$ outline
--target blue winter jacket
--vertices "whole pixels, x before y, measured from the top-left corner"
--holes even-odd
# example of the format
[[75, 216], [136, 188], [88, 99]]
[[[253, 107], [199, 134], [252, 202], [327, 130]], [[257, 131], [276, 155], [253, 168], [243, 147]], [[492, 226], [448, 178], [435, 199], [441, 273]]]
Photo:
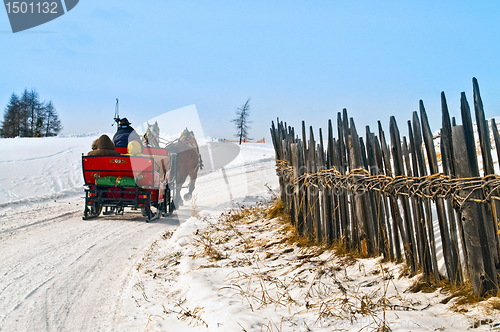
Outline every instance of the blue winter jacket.
[[131, 126], [128, 126], [124, 127], [120, 127], [115, 134], [113, 138], [113, 141], [116, 147], [127, 147], [127, 146], [130, 141], [137, 140], [141, 143], [141, 140], [139, 136]]

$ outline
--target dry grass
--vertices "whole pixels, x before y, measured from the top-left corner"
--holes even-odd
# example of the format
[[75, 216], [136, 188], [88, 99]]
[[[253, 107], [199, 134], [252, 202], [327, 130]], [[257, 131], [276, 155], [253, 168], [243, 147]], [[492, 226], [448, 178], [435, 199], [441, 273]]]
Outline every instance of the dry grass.
[[[453, 301], [452, 306], [454, 310], [463, 312], [463, 306], [478, 300], [470, 296], [472, 292], [469, 286], [459, 287], [453, 286], [445, 281], [431, 281], [420, 279], [404, 292], [397, 290], [395, 279], [405, 274], [404, 265], [392, 267], [393, 273], [381, 259], [378, 267], [364, 270], [363, 255], [354, 248], [347, 248], [343, 240], [331, 245], [316, 245], [298, 233], [285, 212], [285, 205], [276, 199], [269, 203], [261, 203], [251, 207], [240, 206], [221, 214], [217, 221], [206, 219], [208, 226], [196, 232], [193, 237], [198, 244], [193, 257], [205, 257], [210, 263], [200, 265], [198, 269], [231, 267], [235, 270], [226, 278], [226, 285], [220, 289], [229, 290], [242, 298], [253, 312], [265, 308], [287, 308], [290, 313], [287, 324], [300, 315], [312, 313], [316, 318], [315, 324], [319, 326], [329, 326], [339, 321], [359, 322], [361, 317], [368, 318], [368, 324], [360, 329], [364, 331], [391, 331], [385, 314], [389, 311], [416, 311], [423, 310], [428, 307], [418, 301], [402, 297], [405, 292], [433, 292], [440, 290], [449, 295], [444, 302]], [[362, 283], [350, 277], [354, 269], [365, 275], [377, 275], [377, 279]], [[282, 331], [283, 317], [279, 324], [270, 321], [267, 325], [262, 326], [262, 331]], [[493, 310], [500, 308], [500, 301], [491, 301], [489, 307]], [[191, 315], [200, 316], [202, 311], [187, 310]]]
[[453, 285], [448, 279], [434, 280], [425, 280], [422, 276], [415, 281], [415, 283], [406, 290], [410, 292], [415, 292], [432, 293], [438, 291], [447, 296], [439, 303], [446, 304], [450, 303], [450, 309], [456, 312], [463, 313], [468, 312], [473, 307], [477, 305], [482, 305], [486, 311], [491, 310], [493, 311], [500, 310], [500, 298], [492, 298], [486, 299], [474, 295], [472, 284], [469, 282], [459, 285]]
[[280, 222], [284, 224], [289, 235], [286, 240], [291, 245], [295, 245], [302, 248], [310, 248], [315, 251], [315, 255], [319, 255], [326, 251], [333, 251], [337, 256], [342, 257], [346, 263], [355, 263], [358, 258], [370, 258], [375, 256], [365, 254], [358, 248], [348, 248], [344, 240], [340, 240], [332, 244], [327, 244], [319, 245], [315, 242], [306, 236], [299, 234], [295, 226], [291, 224], [290, 216], [285, 211], [285, 205], [281, 200], [275, 199], [268, 205], [267, 210], [266, 217], [270, 219], [277, 218]]
[[464, 283], [466, 284], [458, 286], [452, 285], [447, 285], [443, 287], [443, 291], [449, 294], [441, 303], [447, 303], [452, 301], [451, 310], [458, 312], [467, 312], [468, 310], [465, 306], [478, 303], [482, 299], [473, 294], [473, 289], [472, 284], [468, 283]]
[[191, 217], [199, 217], [199, 212], [200, 212], [198, 208], [197, 201], [197, 194], [193, 194], [193, 195], [190, 201], [191, 205], [191, 214], [190, 212]]
[[197, 243], [198, 252], [191, 256], [196, 257], [203, 256], [207, 258], [212, 261], [217, 261], [228, 258], [228, 257], [219, 246], [225, 242], [226, 237], [222, 237], [214, 236], [215, 233], [201, 231], [195, 234], [195, 240]]
[[409, 292], [417, 293], [418, 292], [428, 293], [432, 293], [438, 290], [439, 289], [443, 289], [451, 287], [451, 285], [448, 281], [447, 279], [438, 280], [430, 279], [427, 280], [421, 276], [421, 277], [417, 278], [417, 280], [406, 290]]
[[[245, 301], [253, 312], [268, 306], [289, 308], [293, 316], [311, 312], [317, 317], [316, 324], [327, 325], [338, 320], [356, 321], [360, 317], [371, 317], [371, 323], [365, 329], [380, 331], [391, 331], [385, 320], [385, 311], [390, 309], [405, 310], [418, 310], [406, 304], [401, 297], [387, 297], [388, 286], [394, 287], [394, 276], [382, 265], [372, 273], [380, 275], [379, 287], [367, 292], [362, 290], [359, 285], [352, 285], [347, 269], [357, 264], [360, 270], [365, 268], [359, 261], [362, 256], [358, 251], [349, 249], [341, 242], [326, 246], [315, 245], [306, 238], [296, 232], [284, 210], [284, 205], [276, 199], [269, 204], [262, 203], [252, 207], [238, 207], [222, 214], [216, 223], [210, 223], [207, 228], [196, 232], [195, 237], [199, 250], [194, 256], [204, 256], [210, 261], [217, 261], [217, 264], [205, 264], [199, 268], [215, 268], [227, 266], [238, 268], [227, 278], [227, 285], [221, 288], [231, 290]], [[282, 331], [282, 324], [270, 323], [262, 327], [262, 331]], [[283, 255], [289, 255], [290, 264], [272, 263], [278, 258], [283, 258]], [[231, 240], [231, 248], [226, 247]]]
[[162, 234], [162, 238], [163, 240], [167, 240], [170, 239], [173, 234], [173, 232], [168, 230], [166, 231]]
[[[268, 241], [258, 240], [252, 234], [255, 229], [261, 227], [260, 221], [268, 215], [269, 209], [263, 202], [253, 207], [239, 206], [221, 214], [217, 222], [214, 223], [207, 219], [205, 219], [209, 226], [205, 229], [197, 231], [194, 237], [199, 249], [193, 256], [196, 257], [204, 256], [213, 261], [217, 261], [230, 258], [227, 252], [231, 249], [227, 246], [228, 240], [236, 238], [238, 241], [237, 245], [242, 247], [246, 253], [250, 253], [254, 252], [258, 249], [268, 249], [273, 246], [281, 244], [283, 241], [275, 243], [269, 243]], [[281, 208], [276, 208], [273, 213], [276, 215]], [[283, 229], [287, 234], [288, 226]]]
[[198, 326], [202, 325], [208, 328], [208, 324], [201, 318], [204, 308], [202, 307], [197, 307], [190, 309], [184, 306], [184, 301], [179, 301], [176, 305], [176, 309], [168, 309], [163, 305], [163, 312], [166, 314], [174, 313], [177, 314], [177, 319], [187, 321], [189, 326]]
[[491, 310], [500, 311], [500, 298], [496, 297], [498, 298], [490, 299], [487, 301], [490, 303], [488, 303]]
[[280, 200], [275, 199], [273, 204], [270, 205], [267, 209], [266, 213], [266, 217], [270, 219], [277, 218], [279, 218], [283, 220], [289, 218], [287, 214], [285, 213], [284, 208], [284, 203]]

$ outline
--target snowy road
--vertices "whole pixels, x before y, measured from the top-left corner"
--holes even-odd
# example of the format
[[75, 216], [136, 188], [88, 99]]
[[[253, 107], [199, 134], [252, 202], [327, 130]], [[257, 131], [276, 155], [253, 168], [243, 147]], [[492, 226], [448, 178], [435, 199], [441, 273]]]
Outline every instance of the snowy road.
[[131, 314], [121, 312], [123, 302], [132, 300], [124, 297], [127, 293], [123, 291], [129, 282], [131, 273], [144, 252], [163, 231], [175, 228], [179, 223], [178, 217], [164, 218], [153, 223], [146, 223], [140, 213], [128, 213], [123, 216], [116, 216], [83, 221], [81, 217], [81, 197], [75, 197], [39, 205], [11, 208], [1, 217], [0, 244], [0, 274], [2, 281], [0, 285], [0, 331], [67, 330], [110, 330], [119, 325], [123, 315]]

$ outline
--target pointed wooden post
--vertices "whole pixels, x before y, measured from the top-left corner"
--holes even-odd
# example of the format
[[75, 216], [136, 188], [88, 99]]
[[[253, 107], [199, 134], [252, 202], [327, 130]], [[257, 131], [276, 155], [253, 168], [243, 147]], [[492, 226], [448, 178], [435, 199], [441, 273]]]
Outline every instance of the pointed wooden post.
[[[311, 242], [313, 239], [313, 225], [312, 214], [310, 213], [312, 201], [311, 200], [310, 188], [306, 185], [303, 185], [304, 197], [304, 218], [305, 222], [304, 233]], [[306, 129], [304, 120], [302, 123], [302, 130], [303, 152], [303, 156], [304, 173], [311, 173], [309, 161], [308, 155], [309, 156], [308, 142], [306, 134]]]
[[[411, 209], [413, 216], [415, 237], [416, 241], [415, 246], [415, 255], [417, 255], [417, 259], [418, 265], [422, 268], [425, 279], [430, 275], [430, 271], [427, 264], [426, 259], [429, 261], [425, 253], [425, 234], [423, 228], [423, 219], [420, 213], [419, 207], [419, 203], [415, 197], [410, 197], [409, 200], [411, 203]], [[408, 145], [406, 137], [403, 137], [402, 148], [402, 153], [405, 164], [406, 171], [405, 175], [409, 177], [414, 177], [414, 172], [411, 164], [410, 149]]]
[[[388, 257], [392, 262], [395, 258], [395, 252], [393, 236], [391, 222], [389, 218], [390, 210], [388, 204], [386, 195], [380, 191], [379, 195], [380, 203], [381, 217], [383, 224], [382, 229], [384, 230], [385, 236], [382, 240], [385, 244], [388, 253]], [[376, 135], [373, 135], [373, 144], [375, 148], [375, 154], [377, 167], [376, 172], [377, 175], [381, 175], [385, 174], [384, 169], [384, 161], [379, 139]]]
[[[329, 201], [330, 217], [332, 221], [331, 232], [331, 241], [332, 243], [339, 240], [341, 238], [340, 215], [338, 207], [339, 201], [338, 196], [332, 187], [329, 191]], [[336, 140], [334, 138], [332, 121], [330, 119], [328, 122], [328, 135], [327, 158], [327, 168], [332, 169], [337, 166]]]
[[[445, 93], [442, 91], [441, 96], [442, 122], [442, 126], [440, 140], [440, 146], [443, 169], [444, 174], [454, 176], [456, 175], [455, 166], [453, 162], [452, 128]], [[467, 273], [466, 268], [468, 264], [461, 264], [461, 258], [459, 254], [459, 250], [458, 245], [460, 240], [462, 243], [463, 251], [462, 255], [467, 261], [467, 253], [463, 237], [463, 230], [460, 216], [455, 217], [452, 200], [448, 199], [446, 202], [446, 207], [448, 214], [448, 219], [450, 222], [450, 231], [451, 243], [454, 247], [454, 250], [457, 254], [458, 263], [457, 274], [457, 282], [463, 281], [463, 273]]]
[[[354, 195], [354, 199], [356, 203], [356, 210], [358, 233], [360, 238], [361, 250], [363, 254], [374, 254], [374, 242], [373, 244], [374, 235], [372, 215], [368, 212], [369, 206], [368, 200], [370, 196], [365, 192], [356, 192]], [[363, 156], [360, 139], [357, 132], [354, 120], [350, 117], [351, 148], [352, 148], [350, 153], [351, 157], [351, 168], [352, 170], [360, 168], [364, 168]]]
[[[391, 195], [387, 197], [389, 198], [392, 222], [393, 223], [392, 227], [394, 243], [394, 250], [397, 263], [402, 261], [401, 239], [398, 231], [402, 228], [402, 220], [399, 208], [399, 204], [397, 202], [397, 198]], [[385, 138], [385, 134], [382, 128], [381, 122], [378, 120], [378, 126], [380, 139], [380, 143], [383, 157], [384, 161], [384, 170], [386, 175], [389, 176], [394, 177], [394, 172], [392, 171], [391, 160], [391, 155]]]
[[[458, 252], [454, 251], [455, 247], [451, 244], [449, 227], [445, 211], [444, 202], [442, 198], [436, 198], [435, 201], [438, 218], [439, 227], [441, 235], [441, 239], [447, 274], [448, 279], [456, 284], [459, 279], [458, 274]], [[422, 100], [419, 101], [420, 111], [423, 136], [427, 154], [429, 166], [431, 174], [435, 174], [439, 173], [439, 170], [433, 138], [424, 105]]]
[[[323, 236], [324, 241], [328, 244], [332, 244], [334, 236], [333, 237], [334, 221], [335, 223], [334, 217], [335, 215], [333, 211], [331, 202], [332, 200], [331, 189], [326, 186], [322, 186], [320, 193], [321, 201], [322, 201], [321, 208], [321, 212], [322, 226], [324, 231]], [[320, 138], [319, 149], [318, 153], [320, 157], [318, 161], [320, 166], [321, 166], [321, 170], [327, 170], [331, 168], [328, 164], [328, 151], [325, 151], [324, 147], [322, 131], [320, 127], [319, 135], [320, 133]], [[329, 125], [331, 122], [329, 119]]]
[[[489, 205], [485, 203], [478, 203], [470, 201], [466, 201], [461, 205], [463, 229], [464, 227], [465, 243], [467, 248], [469, 269], [469, 277], [472, 283], [475, 295], [482, 296], [495, 293], [498, 289], [498, 282], [496, 272], [491, 252], [497, 248], [492, 247], [488, 240], [486, 232], [485, 224], [492, 221], [488, 220], [491, 216], [491, 212], [488, 214]], [[455, 169], [458, 177], [464, 178], [473, 177], [479, 177], [479, 172], [474, 137], [473, 128], [469, 105], [466, 98], [465, 93], [462, 93], [461, 100], [462, 126], [457, 126], [452, 129], [453, 146]], [[471, 199], [482, 199], [483, 194], [476, 191], [469, 195]], [[470, 194], [467, 192], [461, 192], [462, 197]]]
[[304, 235], [304, 213], [303, 211], [304, 207], [303, 184], [298, 182], [299, 177], [303, 175], [304, 168], [302, 163], [303, 161], [302, 152], [301, 145], [300, 147], [301, 142], [291, 144], [292, 161], [292, 165], [294, 173], [294, 180], [293, 197], [294, 201], [295, 211], [293, 211], [295, 223], [295, 227], [300, 235]]
[[[376, 251], [378, 253], [382, 252], [385, 259], [389, 259], [389, 251], [387, 247], [387, 240], [385, 214], [382, 199], [382, 194], [379, 192], [370, 191], [371, 210], [372, 214], [374, 231], [375, 235]], [[370, 173], [370, 175], [378, 175], [380, 166], [377, 163], [375, 141], [375, 135], [370, 130], [369, 126], [366, 126], [366, 143], [367, 165], [367, 169]]]
[[[344, 242], [348, 248], [353, 248], [353, 231], [351, 225], [351, 218], [352, 216], [349, 212], [348, 195], [347, 190], [342, 189], [338, 196], [339, 204], [340, 221], [341, 225], [343, 243]], [[338, 170], [342, 175], [346, 174], [348, 165], [347, 162], [346, 151], [345, 130], [344, 123], [342, 118], [342, 114], [339, 112], [337, 116], [338, 143], [337, 150], [338, 162], [336, 166]]]
[[[437, 262], [437, 255], [435, 238], [433, 220], [431, 202], [429, 198], [423, 199], [424, 207], [424, 212], [423, 214], [426, 232], [429, 242], [428, 242], [432, 267], [432, 272], [436, 281], [441, 279]], [[417, 112], [413, 112], [412, 123], [414, 144], [412, 143], [417, 165], [414, 170], [418, 176], [423, 176], [428, 175], [425, 158], [423, 152], [423, 142], [421, 124]]]
[[[415, 245], [416, 241], [415, 236], [411, 213], [409, 205], [408, 197], [400, 195], [399, 199], [401, 200], [403, 211], [403, 222], [399, 225], [402, 238], [404, 242], [404, 246], [407, 262], [412, 273], [417, 272], [417, 257], [415, 251]], [[394, 116], [391, 116], [390, 121], [391, 149], [394, 166], [394, 173], [396, 177], [400, 176], [404, 176], [404, 169], [402, 155], [402, 148], [399, 130]]]
[[[321, 218], [319, 203], [319, 198], [318, 189], [314, 186], [309, 186], [308, 190], [309, 196], [308, 198], [309, 202], [311, 222], [312, 222], [314, 236], [317, 243], [321, 242], [322, 235]], [[308, 173], [313, 174], [317, 172], [316, 145], [312, 126], [310, 126], [309, 142], [308, 153]]]
[[[357, 194], [352, 192], [348, 192], [349, 198], [346, 202], [350, 203], [348, 205], [350, 209], [350, 249], [361, 249], [360, 237], [359, 220], [360, 217], [358, 213], [357, 202], [355, 198]], [[344, 140], [345, 145], [346, 165], [345, 174], [354, 169], [353, 165], [355, 164], [352, 154], [354, 140], [351, 134], [348, 117], [346, 109], [343, 109], [342, 118], [342, 130], [344, 135], [345, 141]]]
[[[474, 104], [476, 123], [480, 143], [484, 176], [495, 173], [493, 163], [491, 152], [491, 145], [489, 129], [485, 117], [483, 105], [479, 89], [478, 83], [476, 78], [473, 78], [473, 88]], [[500, 205], [492, 199], [491, 206], [493, 217], [490, 224], [485, 224], [486, 231], [489, 239], [497, 250], [492, 252], [493, 259], [496, 266], [500, 267], [500, 248], [497, 237], [497, 219], [500, 214]]]

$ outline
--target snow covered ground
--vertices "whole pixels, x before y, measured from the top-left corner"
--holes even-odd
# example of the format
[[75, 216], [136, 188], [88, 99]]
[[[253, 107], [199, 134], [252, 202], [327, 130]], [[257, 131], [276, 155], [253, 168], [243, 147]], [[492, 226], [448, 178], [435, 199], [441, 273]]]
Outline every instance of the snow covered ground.
[[[122, 216], [109, 216], [82, 221], [83, 195], [80, 155], [90, 150], [90, 144], [98, 135], [36, 139], [0, 139], [0, 331], [360, 331], [372, 331], [386, 324], [394, 331], [431, 331], [498, 330], [500, 300], [495, 298], [460, 313], [450, 310], [453, 301], [441, 303], [447, 296], [439, 291], [432, 293], [410, 293], [407, 288], [415, 281], [400, 276], [401, 266], [380, 262], [379, 258], [351, 260], [337, 257], [331, 251], [301, 246], [288, 240], [291, 228], [277, 218], [268, 218], [266, 206], [256, 203], [269, 199], [278, 186], [274, 168], [274, 153], [270, 144], [249, 144], [243, 146], [237, 158], [222, 170], [203, 173], [199, 178], [192, 200], [170, 217], [147, 223], [139, 213], [128, 211]], [[231, 208], [258, 204], [257, 208], [237, 218], [228, 213]]]

